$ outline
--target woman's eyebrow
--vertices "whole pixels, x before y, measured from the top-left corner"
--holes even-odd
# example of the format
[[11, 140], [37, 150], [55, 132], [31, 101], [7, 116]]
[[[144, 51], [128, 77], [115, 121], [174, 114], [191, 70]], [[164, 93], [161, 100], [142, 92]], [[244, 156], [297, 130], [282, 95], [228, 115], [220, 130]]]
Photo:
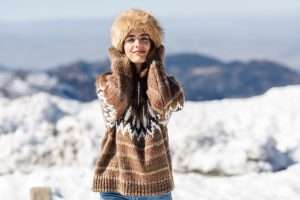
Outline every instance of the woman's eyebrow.
[[131, 34], [126, 37], [135, 37], [135, 35]]
[[[137, 35], [137, 36], [148, 36], [149, 38], [149, 34], [145, 33], [141, 33], [143, 34]], [[132, 34], [130, 34], [126, 37], [135, 37], [136, 35]]]
[[145, 33], [144, 33], [139, 36], [149, 36], [149, 34]]

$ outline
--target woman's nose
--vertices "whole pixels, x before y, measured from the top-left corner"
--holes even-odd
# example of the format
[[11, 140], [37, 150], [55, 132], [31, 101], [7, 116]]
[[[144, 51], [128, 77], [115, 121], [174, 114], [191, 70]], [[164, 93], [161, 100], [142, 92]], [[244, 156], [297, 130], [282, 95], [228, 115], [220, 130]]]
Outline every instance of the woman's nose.
[[138, 39], [135, 39], [134, 44], [136, 47], [139, 47], [141, 43], [142, 42]]

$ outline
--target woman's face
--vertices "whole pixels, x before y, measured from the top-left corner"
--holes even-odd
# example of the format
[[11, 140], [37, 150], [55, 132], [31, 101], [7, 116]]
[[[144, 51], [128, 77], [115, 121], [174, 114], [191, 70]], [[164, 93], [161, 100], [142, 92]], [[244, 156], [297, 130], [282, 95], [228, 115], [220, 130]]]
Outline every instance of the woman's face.
[[126, 38], [125, 37], [124, 46], [124, 50], [126, 55], [131, 61], [132, 62], [136, 64], [140, 64], [145, 62], [151, 47], [151, 43], [149, 35], [147, 33], [139, 32], [130, 32]]

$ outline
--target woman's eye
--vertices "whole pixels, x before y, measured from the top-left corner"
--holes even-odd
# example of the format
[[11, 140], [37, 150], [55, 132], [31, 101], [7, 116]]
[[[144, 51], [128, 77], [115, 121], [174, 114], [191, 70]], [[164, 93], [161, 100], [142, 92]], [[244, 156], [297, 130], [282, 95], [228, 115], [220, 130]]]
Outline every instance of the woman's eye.
[[[144, 43], [148, 43], [150, 40], [150, 38], [148, 37], [142, 37], [138, 39], [140, 41]], [[133, 43], [136, 39], [132, 37], [133, 38], [128, 38], [124, 41], [128, 43]]]
[[131, 42], [129, 43], [134, 42], [134, 38], [130, 38], [126, 39], [126, 42]]
[[145, 42], [148, 42], [149, 40], [150, 39], [146, 37], [141, 39], [141, 40]]

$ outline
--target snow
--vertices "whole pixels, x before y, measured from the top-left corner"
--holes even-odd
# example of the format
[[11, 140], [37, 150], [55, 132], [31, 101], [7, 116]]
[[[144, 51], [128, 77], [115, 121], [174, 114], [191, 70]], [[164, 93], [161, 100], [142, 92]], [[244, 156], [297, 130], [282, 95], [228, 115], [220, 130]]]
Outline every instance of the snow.
[[[252, 173], [238, 176], [224, 177], [220, 176], [213, 177], [190, 173], [188, 174], [174, 173], [175, 190], [173, 190], [172, 195], [174, 200], [180, 199], [189, 200], [201, 199], [210, 200], [283, 200], [287, 199], [292, 200], [299, 199], [300, 189], [300, 165], [298, 164], [290, 167], [286, 170], [275, 173], [260, 173], [262, 174]], [[89, 188], [92, 176], [89, 168], [67, 167], [54, 167], [49, 169], [41, 168], [34, 171], [34, 173], [26, 174], [15, 173], [12, 175], [3, 175], [0, 179], [1, 198], [11, 200], [20, 199], [29, 200], [29, 192], [31, 187], [40, 186], [45, 186], [51, 188], [53, 200], [59, 200], [66, 199], [70, 200], [91, 199], [99, 199], [99, 193], [91, 192]]]
[[[175, 181], [174, 199], [242, 200], [296, 199], [300, 198], [300, 181], [297, 175], [300, 175], [300, 103], [300, 85], [273, 88], [262, 95], [249, 98], [216, 100], [203, 102], [186, 102], [183, 111], [173, 113], [168, 126]], [[0, 97], [0, 191], [2, 198], [7, 200], [22, 199], [29, 199], [30, 188], [34, 186], [50, 186], [53, 193], [54, 200], [99, 199], [99, 194], [90, 191], [94, 163], [99, 152], [99, 145], [104, 133], [104, 125], [98, 100], [86, 103], [54, 96], [43, 92], [11, 100]]]
[[300, 99], [300, 90], [299, 86], [290, 86], [279, 88], [273, 88], [263, 95], [249, 98], [239, 99], [227, 99], [219, 101], [210, 101], [199, 103], [187, 102], [183, 111], [174, 114], [169, 126], [171, 145], [176, 151], [173, 156], [175, 168], [185, 171], [199, 170], [205, 172], [215, 172], [228, 175], [241, 174], [253, 171], [259, 172], [264, 171], [279, 170], [299, 161], [300, 121], [300, 104], [298, 103]]
[[50, 91], [58, 85], [58, 81], [56, 77], [47, 75], [45, 72], [39, 72], [29, 73], [29, 74], [25, 76], [25, 74], [16, 74], [16, 72], [8, 71], [1, 71], [0, 76], [0, 88], [2, 89], [0, 92], [0, 97], [7, 96], [11, 98], [14, 98], [25, 95], [32, 94], [36, 93], [40, 91]]

